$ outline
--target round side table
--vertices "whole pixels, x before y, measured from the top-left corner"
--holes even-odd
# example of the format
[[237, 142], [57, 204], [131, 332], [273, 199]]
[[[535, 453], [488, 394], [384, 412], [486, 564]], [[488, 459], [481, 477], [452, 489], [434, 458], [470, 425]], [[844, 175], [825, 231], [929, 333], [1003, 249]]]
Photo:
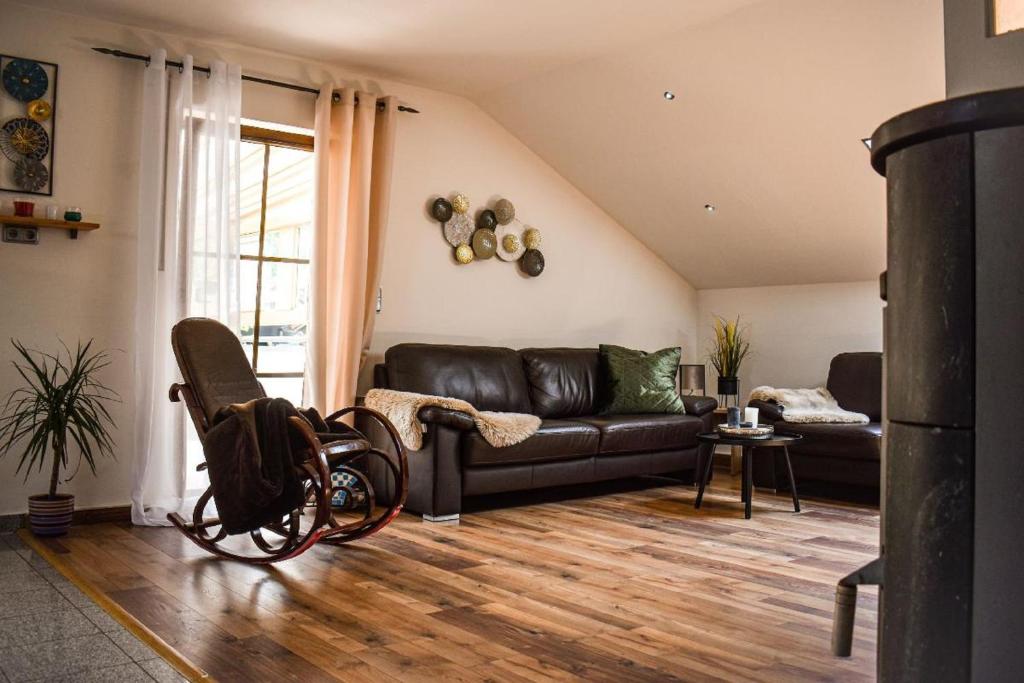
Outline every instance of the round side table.
[[742, 461], [741, 466], [742, 474], [741, 499], [745, 506], [745, 519], [751, 519], [753, 453], [755, 449], [769, 447], [782, 447], [795, 511], [800, 512], [799, 500], [787, 446], [803, 439], [800, 435], [775, 434], [766, 438], [740, 437], [728, 436], [717, 433], [707, 433], [696, 436], [699, 441], [709, 446], [711, 454], [707, 459], [707, 463], [700, 481], [695, 507], [699, 510], [711, 472], [715, 446], [720, 445], [737, 446], [742, 448]]

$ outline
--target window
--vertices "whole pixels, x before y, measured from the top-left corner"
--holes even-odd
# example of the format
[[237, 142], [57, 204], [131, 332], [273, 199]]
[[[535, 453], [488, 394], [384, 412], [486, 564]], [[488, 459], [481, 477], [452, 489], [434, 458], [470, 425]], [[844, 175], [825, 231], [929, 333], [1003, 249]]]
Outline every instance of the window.
[[310, 286], [310, 257], [312, 237], [314, 171], [311, 136], [243, 125], [241, 149], [241, 215], [240, 336], [255, 372], [269, 395], [286, 398], [298, 406], [302, 397], [302, 379], [305, 361], [307, 312]]

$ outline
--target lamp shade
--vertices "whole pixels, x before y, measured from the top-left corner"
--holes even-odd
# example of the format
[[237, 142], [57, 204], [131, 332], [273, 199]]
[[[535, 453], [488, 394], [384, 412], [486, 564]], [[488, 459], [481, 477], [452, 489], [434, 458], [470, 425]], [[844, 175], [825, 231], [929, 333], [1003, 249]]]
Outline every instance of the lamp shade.
[[683, 391], [697, 392], [701, 394], [705, 391], [706, 383], [705, 365], [701, 364], [680, 364], [680, 389]]

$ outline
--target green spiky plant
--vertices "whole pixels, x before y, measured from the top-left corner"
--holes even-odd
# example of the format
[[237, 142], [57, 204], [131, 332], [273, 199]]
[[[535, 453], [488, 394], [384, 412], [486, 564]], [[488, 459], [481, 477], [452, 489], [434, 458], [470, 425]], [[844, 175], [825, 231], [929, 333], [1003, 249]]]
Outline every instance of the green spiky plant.
[[80, 340], [74, 352], [62, 342], [63, 350], [55, 355], [31, 350], [12, 338], [12, 343], [21, 359], [11, 361], [25, 383], [9, 394], [0, 419], [0, 457], [6, 455], [20, 444], [24, 444], [17, 471], [25, 470], [25, 481], [34, 469], [41, 472], [50, 455], [49, 498], [56, 497], [61, 469], [69, 466], [69, 446], [76, 446], [80, 456], [78, 467], [65, 481], [72, 479], [84, 461], [95, 476], [97, 456], [114, 457], [113, 442], [110, 432], [115, 426], [107, 405], [120, 400], [117, 393], [97, 380], [97, 374], [111, 363], [106, 351], [91, 352], [93, 339], [83, 345]]
[[740, 366], [749, 351], [749, 342], [746, 337], [746, 333], [740, 326], [740, 320], [739, 316], [732, 322], [719, 316], [715, 316], [714, 326], [715, 338], [712, 348], [708, 352], [708, 358], [720, 377], [729, 378], [734, 378], [738, 376]]

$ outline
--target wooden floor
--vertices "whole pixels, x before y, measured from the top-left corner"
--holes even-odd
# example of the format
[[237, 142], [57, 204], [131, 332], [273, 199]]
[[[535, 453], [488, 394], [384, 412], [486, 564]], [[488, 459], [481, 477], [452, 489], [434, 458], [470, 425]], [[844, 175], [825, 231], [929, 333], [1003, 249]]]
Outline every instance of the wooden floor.
[[835, 581], [877, 555], [878, 509], [804, 501], [802, 514], [793, 514], [789, 498], [756, 492], [753, 519], [744, 521], [734, 481], [719, 474], [702, 510], [694, 511], [692, 486], [666, 486], [466, 514], [459, 524], [430, 524], [406, 514], [377, 536], [342, 549], [318, 548], [273, 568], [256, 568], [210, 558], [172, 529], [133, 528], [109, 524], [79, 527], [50, 548], [62, 553], [60, 562], [94, 585], [193, 662], [220, 681], [468, 681], [869, 680], [873, 680], [877, 592], [862, 590], [852, 659], [836, 659], [828, 653]]

